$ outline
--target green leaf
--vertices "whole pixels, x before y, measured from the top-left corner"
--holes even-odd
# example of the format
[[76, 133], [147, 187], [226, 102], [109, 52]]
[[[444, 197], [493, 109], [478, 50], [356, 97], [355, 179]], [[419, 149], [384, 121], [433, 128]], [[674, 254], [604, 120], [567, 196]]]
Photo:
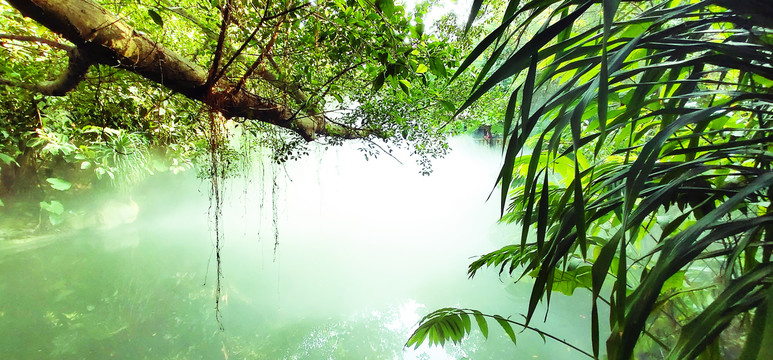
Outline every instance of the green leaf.
[[663, 285], [662, 291], [677, 291], [682, 289], [684, 284], [685, 276], [685, 271], [679, 271], [669, 278]]
[[403, 79], [399, 79], [401, 80], [398, 80], [398, 83], [403, 92], [410, 96], [411, 84], [408, 80]]
[[444, 100], [439, 100], [439, 101], [443, 107], [444, 108], [450, 112], [454, 112], [456, 109], [456, 107], [452, 102]]
[[49, 221], [51, 225], [55, 226], [60, 224], [65, 221], [65, 217], [61, 214], [49, 213], [48, 216]]
[[484, 338], [488, 338], [488, 327], [487, 322], [483, 314], [478, 311], [473, 311], [473, 314], [476, 320], [476, 322]]
[[56, 200], [51, 200], [53, 201], [47, 202], [43, 201], [39, 203], [41, 209], [46, 211], [52, 214], [60, 215], [64, 212], [64, 208], [61, 202], [60, 202]]
[[63, 179], [57, 178], [47, 178], [46, 181], [49, 182], [51, 187], [57, 190], [61, 191], [65, 191], [70, 189], [72, 185], [70, 182]]
[[427, 66], [424, 64], [419, 64], [417, 67], [416, 71], [414, 71], [418, 74], [422, 74], [425, 73], [429, 70]]
[[446, 77], [448, 76], [446, 68], [442, 60], [437, 58], [432, 58], [430, 61], [430, 71], [437, 76], [442, 77]]
[[163, 20], [160, 15], [156, 11], [152, 9], [148, 9], [148, 14], [153, 21], [155, 23], [159, 26], [163, 27], [164, 25]]
[[508, 335], [513, 343], [514, 344], [516, 344], [516, 339], [514, 331], [511, 326], [509, 322], [505, 319], [498, 315], [494, 315], [494, 317], [500, 325]]
[[376, 8], [381, 11], [384, 15], [388, 17], [392, 17], [394, 15], [395, 9], [394, 1], [392, 0], [376, 0], [375, 3]]
[[471, 9], [468, 19], [467, 24], [466, 22], [464, 33], [466, 34], [469, 30], [471, 27], [474, 20], [478, 14], [481, 6], [483, 2], [483, 0], [474, 0]]
[[377, 92], [381, 89], [384, 83], [385, 79], [385, 73], [381, 72], [383, 73], [379, 73], [373, 83], [372, 88], [372, 92], [376, 93]]
[[463, 333], [465, 334], [469, 334], [471, 330], [471, 320], [468, 314], [464, 312], [460, 312], [459, 315], [461, 317], [463, 328]]
[[0, 153], [0, 161], [1, 161], [7, 165], [9, 165], [12, 163], [18, 165], [16, 166], [20, 166], [18, 164], [13, 157], [7, 155], [3, 153]]

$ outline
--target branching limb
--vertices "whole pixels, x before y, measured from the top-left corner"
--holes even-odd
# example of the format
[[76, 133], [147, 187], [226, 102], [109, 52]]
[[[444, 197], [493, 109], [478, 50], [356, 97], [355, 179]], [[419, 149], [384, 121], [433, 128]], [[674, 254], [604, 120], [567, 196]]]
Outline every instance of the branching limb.
[[[222, 68], [215, 79], [215, 81], [219, 80], [223, 76], [227, 70], [236, 59], [239, 58], [244, 50], [254, 38], [265, 22], [288, 14], [298, 10], [309, 5], [309, 2], [304, 4], [300, 5], [271, 16], [265, 15], [262, 17], [258, 24], [252, 32], [248, 37], [242, 44], [238, 50], [234, 53], [226, 64]], [[277, 35], [272, 36], [272, 42], [273, 42]], [[268, 10], [266, 8], [266, 13]]]
[[209, 76], [208, 71], [136, 31], [125, 22], [109, 12], [92, 0], [6, 0], [16, 9], [76, 45], [78, 49], [71, 57], [71, 63], [66, 76], [55, 82], [39, 86], [45, 93], [56, 94], [74, 88], [91, 64], [103, 64], [133, 72], [176, 92], [207, 105], [227, 118], [239, 117], [264, 122], [293, 130], [309, 142], [319, 135], [328, 135], [349, 138], [360, 138], [371, 135], [372, 131], [350, 128], [328, 122], [324, 116], [312, 115], [305, 117], [295, 117], [293, 109], [272, 99], [257, 96], [243, 89], [234, 89], [234, 84], [222, 78], [210, 88], [205, 86]]
[[38, 83], [24, 83], [6, 79], [0, 79], [0, 84], [4, 85], [20, 87], [46, 95], [53, 96], [62, 96], [75, 88], [84, 78], [93, 62], [85, 58], [77, 48], [71, 47], [68, 53], [69, 58], [68, 67], [56, 80], [50, 81], [45, 81]]
[[[278, 34], [278, 30], [282, 23], [282, 21], [276, 24], [271, 38], [268, 43], [259, 56], [246, 71], [236, 86], [236, 91], [239, 91], [243, 87], [247, 80], [261, 65], [263, 61], [269, 54], [275, 42], [276, 38]], [[271, 83], [270, 79], [268, 83]]]
[[40, 37], [34, 36], [27, 36], [7, 34], [0, 34], [0, 39], [20, 41], [29, 42], [35, 42], [46, 45], [51, 46], [49, 47], [67, 51], [72, 50], [75, 46], [63, 44], [52, 40]]
[[208, 90], [216, 83], [219, 72], [220, 63], [222, 56], [228, 27], [231, 21], [232, 0], [228, 0], [222, 10], [222, 19], [220, 31], [212, 64], [211, 64], [208, 77], [204, 87]]

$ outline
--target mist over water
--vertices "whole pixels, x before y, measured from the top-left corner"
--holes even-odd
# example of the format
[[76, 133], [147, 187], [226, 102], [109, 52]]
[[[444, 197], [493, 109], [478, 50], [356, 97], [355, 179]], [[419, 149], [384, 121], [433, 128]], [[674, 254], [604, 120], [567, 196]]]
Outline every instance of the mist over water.
[[[482, 146], [467, 138], [454, 138], [449, 156], [434, 162], [432, 176], [422, 176], [408, 155], [397, 154], [404, 165], [385, 155], [367, 161], [354, 143], [326, 150], [315, 148], [310, 156], [281, 166], [255, 164], [245, 178], [228, 180], [224, 192], [222, 266], [222, 332], [215, 318], [214, 293], [216, 270], [207, 184], [190, 175], [152, 177], [131, 196], [139, 208], [137, 220], [130, 224], [67, 233], [37, 249], [0, 257], [0, 353], [6, 359], [72, 358], [233, 359], [486, 359], [513, 358], [571, 359], [583, 356], [530, 332], [519, 333], [517, 349], [495, 322], [490, 322], [490, 337], [485, 341], [477, 330], [459, 347], [402, 349], [419, 318], [441, 307], [474, 308], [490, 314], [513, 315], [517, 321], [526, 312], [530, 287], [527, 280], [516, 286], [496, 276], [497, 268], [482, 272], [470, 281], [465, 273], [472, 258], [517, 240], [514, 229], [496, 223], [499, 213], [497, 192], [486, 202], [499, 169], [500, 150]], [[572, 343], [589, 344], [588, 296], [565, 297], [554, 293], [547, 324], [537, 314], [532, 324]]]

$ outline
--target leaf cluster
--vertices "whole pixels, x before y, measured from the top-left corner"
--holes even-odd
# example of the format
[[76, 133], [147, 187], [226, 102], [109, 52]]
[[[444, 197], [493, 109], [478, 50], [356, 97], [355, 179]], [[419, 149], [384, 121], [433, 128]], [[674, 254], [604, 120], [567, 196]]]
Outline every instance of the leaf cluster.
[[[537, 1], [509, 1], [501, 24], [475, 47], [453, 77], [458, 77], [489, 51], [473, 91], [458, 112], [463, 111], [501, 84], [510, 82], [512, 90], [503, 120], [506, 137], [504, 164], [499, 175], [503, 220], [521, 223], [521, 242], [482, 257], [470, 266], [470, 276], [486, 265], [535, 277], [526, 318], [528, 325], [540, 301], [550, 302], [551, 290], [570, 294], [577, 286], [591, 291], [592, 338], [593, 358], [601, 356], [600, 306], [609, 307], [612, 331], [605, 343], [609, 359], [627, 359], [644, 350], [640, 345], [642, 338], [653, 338], [666, 358], [683, 359], [719, 351], [719, 334], [739, 317], [753, 316], [756, 328], [750, 330], [745, 352], [751, 359], [761, 355], [760, 336], [766, 303], [770, 301], [771, 255], [767, 244], [771, 236], [771, 112], [773, 108], [771, 23], [756, 14], [760, 5], [753, 2], [705, 1], [624, 2], [614, 1]], [[688, 293], [704, 295], [686, 315], [674, 319], [681, 332], [658, 336], [653, 320]], [[694, 276], [698, 267], [708, 267], [716, 274], [709, 280]], [[482, 2], [474, 1], [472, 18]]]

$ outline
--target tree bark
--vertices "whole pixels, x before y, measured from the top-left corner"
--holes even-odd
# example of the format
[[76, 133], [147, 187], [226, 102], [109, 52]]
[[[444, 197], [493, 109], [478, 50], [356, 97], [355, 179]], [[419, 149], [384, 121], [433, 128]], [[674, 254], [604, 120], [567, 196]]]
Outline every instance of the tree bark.
[[[205, 86], [209, 72], [137, 31], [92, 0], [7, 0], [11, 5], [23, 14], [73, 43], [79, 53], [79, 65], [92, 63], [103, 64], [131, 71], [187, 97], [203, 102], [213, 110], [221, 113], [227, 118], [239, 117], [268, 123], [293, 130], [309, 142], [319, 135], [328, 135], [346, 138], [359, 138], [371, 135], [371, 131], [351, 128], [328, 122], [322, 114], [306, 115], [271, 99], [262, 97], [237, 87], [227, 79], [221, 79], [210, 87]], [[49, 89], [48, 94], [59, 95], [74, 88], [72, 81], [82, 79], [83, 68], [70, 66], [70, 72], [74, 68], [82, 74], [68, 72], [61, 76], [59, 82], [66, 84], [65, 88]]]

